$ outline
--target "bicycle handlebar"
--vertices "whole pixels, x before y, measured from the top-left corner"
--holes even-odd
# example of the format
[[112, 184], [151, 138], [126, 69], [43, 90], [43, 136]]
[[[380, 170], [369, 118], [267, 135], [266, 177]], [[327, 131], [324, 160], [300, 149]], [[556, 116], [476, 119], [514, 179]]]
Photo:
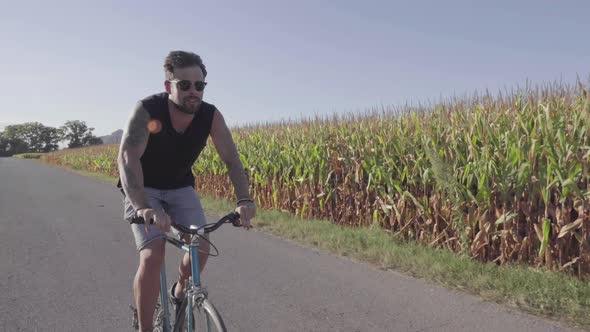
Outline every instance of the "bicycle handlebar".
[[[193, 235], [198, 234], [200, 235], [209, 233], [214, 231], [222, 225], [222, 224], [231, 222], [235, 227], [239, 227], [242, 225], [239, 221], [240, 215], [236, 212], [231, 212], [217, 221], [216, 223], [212, 223], [196, 228], [188, 228], [183, 225], [179, 224], [172, 223], [171, 226], [177, 229], [181, 232], [186, 233]], [[145, 222], [144, 218], [140, 216], [135, 216], [130, 220], [130, 224], [144, 224]], [[154, 223], [154, 219], [150, 219], [150, 224]]]

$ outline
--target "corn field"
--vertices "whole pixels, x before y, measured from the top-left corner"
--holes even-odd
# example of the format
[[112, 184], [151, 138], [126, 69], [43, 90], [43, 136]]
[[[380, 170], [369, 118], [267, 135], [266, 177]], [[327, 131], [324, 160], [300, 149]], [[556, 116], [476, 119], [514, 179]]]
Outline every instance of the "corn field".
[[95, 173], [100, 173], [114, 177], [118, 177], [119, 175], [117, 164], [117, 154], [119, 149], [119, 145], [96, 145], [90, 147], [71, 149], [60, 150], [42, 155], [40, 159], [46, 162], [63, 166], [74, 169], [83, 170]]
[[[498, 264], [519, 263], [570, 273], [582, 278], [590, 277], [590, 190], [588, 186], [590, 147], [590, 97], [583, 88], [552, 84], [493, 96], [489, 93], [448, 100], [430, 106], [373, 109], [364, 113], [242, 127], [232, 130], [243, 163], [249, 174], [251, 192], [259, 207], [284, 210], [303, 218], [327, 218], [338, 224], [352, 227], [377, 226], [397, 238], [415, 241], [431, 247], [448, 249], [484, 261], [492, 261]], [[197, 190], [222, 198], [235, 199], [226, 168], [210, 143], [193, 167]], [[117, 176], [116, 157], [118, 146], [103, 146], [69, 152], [56, 152], [43, 157], [49, 161]]]

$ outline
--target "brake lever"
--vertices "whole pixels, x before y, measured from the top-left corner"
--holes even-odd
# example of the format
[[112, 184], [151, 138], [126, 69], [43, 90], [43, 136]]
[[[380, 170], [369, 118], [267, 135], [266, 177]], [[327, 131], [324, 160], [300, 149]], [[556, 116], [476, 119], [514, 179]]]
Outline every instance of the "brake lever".
[[236, 227], [241, 227], [242, 225], [240, 221], [240, 214], [237, 212], [232, 212], [229, 217], [231, 221], [233, 226]]

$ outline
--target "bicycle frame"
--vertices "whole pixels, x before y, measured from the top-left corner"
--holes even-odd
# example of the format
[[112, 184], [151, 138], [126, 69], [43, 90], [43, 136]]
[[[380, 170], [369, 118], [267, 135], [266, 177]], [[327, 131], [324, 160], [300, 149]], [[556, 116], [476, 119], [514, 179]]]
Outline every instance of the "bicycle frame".
[[[186, 234], [192, 234], [190, 243], [187, 244], [175, 238], [165, 235], [165, 239], [176, 247], [189, 253], [191, 268], [191, 275], [188, 285], [185, 289], [185, 298], [181, 306], [186, 306], [183, 310], [187, 312], [187, 324], [190, 331], [193, 327], [193, 305], [201, 306], [204, 303], [209, 313], [205, 315], [207, 319], [207, 329], [210, 330], [210, 310], [215, 311], [214, 324], [220, 329], [225, 330], [220, 316], [211, 303], [207, 302], [207, 291], [201, 284], [199, 269], [199, 241], [202, 236], [216, 230], [223, 224], [230, 222], [236, 227], [242, 226], [239, 221], [240, 215], [236, 212], [232, 212], [213, 224], [208, 224], [196, 229], [187, 228], [181, 225], [173, 225], [179, 231]], [[165, 263], [165, 258], [161, 265], [160, 286], [160, 298], [162, 309], [162, 323], [164, 332], [170, 332], [170, 315], [168, 302], [167, 285]], [[135, 216], [129, 220], [130, 224], [142, 224], [146, 221], [140, 216]], [[134, 310], [133, 325], [137, 329], [137, 309], [130, 307]], [[175, 320], [174, 326], [175, 332], [180, 327]]]
[[[185, 293], [185, 297], [188, 301], [187, 307], [186, 309], [189, 314], [186, 321], [190, 332], [192, 329], [192, 308], [193, 304], [192, 297], [199, 293], [206, 294], [204, 289], [200, 286], [199, 262], [198, 258], [199, 240], [199, 236], [192, 236], [189, 244], [188, 245], [178, 239], [170, 237], [166, 234], [166, 241], [172, 244], [178, 248], [189, 253], [190, 259], [192, 276], [189, 279], [188, 291]], [[164, 257], [160, 274], [160, 300], [163, 307], [164, 314], [163, 321], [163, 328], [164, 332], [171, 332], [167, 287], [165, 258]]]

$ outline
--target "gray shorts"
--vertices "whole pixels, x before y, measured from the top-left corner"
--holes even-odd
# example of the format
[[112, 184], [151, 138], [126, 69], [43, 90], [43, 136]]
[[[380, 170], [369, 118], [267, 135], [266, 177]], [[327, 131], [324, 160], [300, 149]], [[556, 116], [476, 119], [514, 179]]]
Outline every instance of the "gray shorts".
[[[163, 209], [170, 217], [173, 223], [181, 224], [187, 227], [192, 225], [201, 226], [206, 225], [206, 217], [198, 196], [196, 192], [191, 186], [181, 188], [168, 190], [157, 189], [148, 187], [144, 188], [148, 203], [153, 209]], [[165, 234], [154, 225], [150, 229], [149, 235], [146, 231], [144, 224], [132, 224], [131, 227], [135, 240], [137, 249], [139, 251], [156, 238], [165, 238]], [[135, 214], [135, 210], [126, 196], [124, 199], [124, 216], [125, 220], [130, 220]]]

